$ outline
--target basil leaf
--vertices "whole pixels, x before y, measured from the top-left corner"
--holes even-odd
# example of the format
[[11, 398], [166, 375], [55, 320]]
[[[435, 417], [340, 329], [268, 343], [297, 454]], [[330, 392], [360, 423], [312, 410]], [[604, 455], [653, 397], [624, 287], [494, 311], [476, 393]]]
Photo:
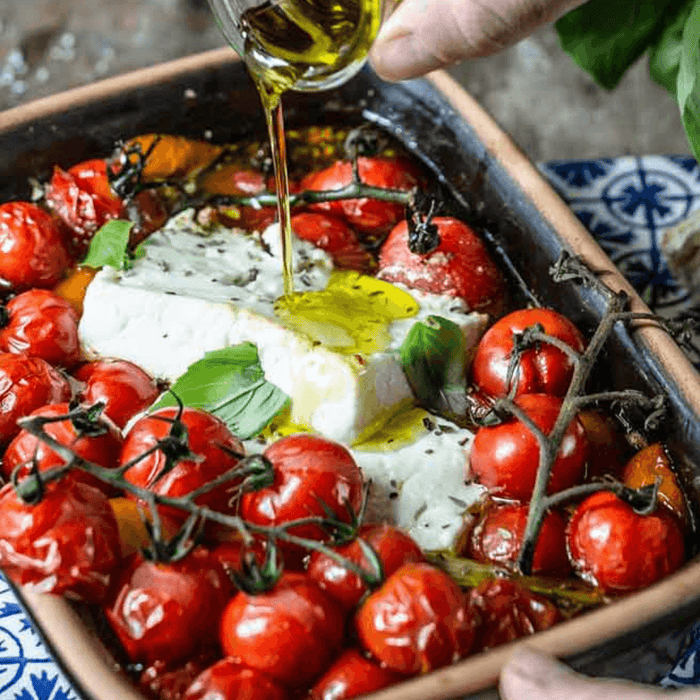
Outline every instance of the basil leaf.
[[666, 26], [657, 42], [651, 49], [649, 63], [651, 78], [675, 96], [676, 95], [683, 34], [686, 23], [695, 3], [695, 0], [686, 0], [685, 4]]
[[671, 18], [677, 16], [688, 0], [592, 0], [561, 17], [555, 25], [563, 49], [605, 89], [614, 89], [625, 73], [651, 46], [655, 45]]
[[[185, 373], [172, 385], [172, 391], [187, 406], [205, 410], [221, 418], [238, 437], [245, 439], [258, 435], [288, 404], [289, 399], [281, 390], [266, 380], [260, 364], [256, 347], [249, 342], [206, 353], [203, 359], [192, 364]], [[177, 403], [172, 393], [166, 393], [156, 403], [153, 408], [173, 405]]]
[[97, 231], [92, 239], [86, 256], [82, 263], [86, 266], [96, 268], [109, 266], [118, 270], [127, 269], [131, 264], [131, 259], [128, 252], [128, 247], [130, 232], [133, 226], [133, 222], [120, 220], [111, 220], [106, 223]]
[[700, 0], [696, 0], [686, 22], [681, 43], [681, 51], [677, 84], [677, 98], [685, 130], [695, 157], [700, 159], [700, 4]]

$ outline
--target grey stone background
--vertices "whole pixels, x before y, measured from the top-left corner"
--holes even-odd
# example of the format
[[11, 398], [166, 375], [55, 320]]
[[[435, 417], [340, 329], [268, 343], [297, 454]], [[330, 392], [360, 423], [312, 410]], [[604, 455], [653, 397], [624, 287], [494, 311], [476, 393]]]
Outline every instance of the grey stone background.
[[[642, 154], [685, 153], [689, 151], [675, 104], [665, 91], [651, 82], [645, 60], [635, 67], [612, 94], [600, 89], [560, 50], [554, 30], [545, 28], [516, 46], [496, 56], [463, 64], [450, 71], [473, 94], [534, 160]], [[204, 0], [0, 0], [0, 109], [5, 109], [29, 100], [126, 71], [224, 45]]]

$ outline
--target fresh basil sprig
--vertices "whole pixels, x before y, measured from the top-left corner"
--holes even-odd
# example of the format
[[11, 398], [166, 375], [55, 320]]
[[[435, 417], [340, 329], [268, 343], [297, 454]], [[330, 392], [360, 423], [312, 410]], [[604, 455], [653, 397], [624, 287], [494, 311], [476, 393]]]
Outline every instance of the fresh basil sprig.
[[135, 259], [142, 256], [144, 252], [142, 246], [138, 246], [132, 253], [129, 249], [129, 241], [131, 230], [134, 226], [133, 222], [115, 219], [107, 222], [97, 231], [90, 242], [89, 248], [85, 258], [81, 264], [88, 267], [97, 268], [109, 266], [119, 270], [128, 269], [132, 266]]

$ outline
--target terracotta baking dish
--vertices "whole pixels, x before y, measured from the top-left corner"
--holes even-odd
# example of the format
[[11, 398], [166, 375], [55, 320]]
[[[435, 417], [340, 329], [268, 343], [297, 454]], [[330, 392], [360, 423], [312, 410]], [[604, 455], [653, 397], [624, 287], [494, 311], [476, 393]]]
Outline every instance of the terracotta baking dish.
[[[584, 258], [614, 289], [623, 288], [632, 295], [635, 309], [646, 309], [595, 242], [526, 158], [475, 101], [444, 73], [397, 85], [384, 84], [368, 69], [354, 80], [332, 93], [288, 96], [288, 125], [362, 118], [379, 123], [401, 141], [442, 181], [471, 219], [478, 221], [504, 263], [514, 268], [542, 302], [551, 304], [590, 330], [604, 305], [598, 293], [569, 284], [555, 287], [547, 272], [563, 248]], [[28, 176], [46, 176], [52, 164], [70, 165], [89, 156], [109, 153], [116, 140], [152, 130], [230, 142], [260, 129], [261, 114], [255, 91], [231, 50], [218, 50], [102, 82], [0, 113], [0, 201], [29, 196]], [[528, 644], [563, 657], [584, 670], [670, 630], [679, 629], [700, 613], [700, 559], [696, 556], [680, 572], [645, 591], [526, 640]], [[671, 338], [648, 324], [631, 334], [619, 327], [605, 357], [614, 386], [666, 391], [671, 400], [671, 416], [666, 427], [669, 444], [682, 461], [682, 475], [690, 492], [695, 522], [700, 502], [700, 379]], [[61, 600], [50, 597], [25, 596], [30, 611], [83, 697], [98, 700], [136, 700], [143, 697], [114, 671], [110, 658], [73, 608]], [[513, 645], [473, 657], [456, 665], [373, 695], [376, 700], [418, 700], [460, 697], [492, 686]]]

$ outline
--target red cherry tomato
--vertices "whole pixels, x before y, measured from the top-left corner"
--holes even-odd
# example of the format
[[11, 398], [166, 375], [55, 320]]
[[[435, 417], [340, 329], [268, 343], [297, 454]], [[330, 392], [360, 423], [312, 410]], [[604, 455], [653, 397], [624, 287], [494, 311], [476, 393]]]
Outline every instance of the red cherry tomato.
[[496, 314], [500, 312], [504, 302], [505, 286], [501, 272], [492, 259], [483, 242], [467, 224], [451, 217], [436, 217], [431, 222], [437, 226], [440, 243], [435, 249], [424, 255], [411, 252], [408, 246], [408, 225], [406, 221], [399, 223], [391, 232], [380, 251], [378, 277], [389, 282], [396, 282], [421, 291], [462, 298], [470, 310], [478, 310]]
[[[585, 342], [580, 332], [571, 321], [557, 312], [547, 309], [523, 309], [511, 313], [497, 321], [481, 339], [471, 366], [472, 381], [480, 391], [493, 396], [505, 396], [508, 392], [506, 381], [514, 344], [512, 335], [536, 324], [541, 325], [546, 333], [560, 340], [579, 353], [584, 350]], [[547, 343], [540, 344], [523, 352], [513, 379], [517, 384], [516, 395], [543, 393], [564, 396], [569, 386], [574, 365], [567, 355], [557, 348]]]
[[70, 385], [63, 375], [41, 358], [6, 353], [0, 355], [0, 444], [5, 444], [21, 431], [17, 421], [41, 406], [69, 400], [71, 396]]
[[32, 289], [20, 294], [8, 302], [5, 307], [6, 321], [0, 329], [0, 352], [24, 353], [44, 359], [52, 365], [66, 367], [74, 366], [80, 359], [81, 353], [78, 332], [79, 316], [70, 303], [50, 290], [42, 289]]
[[661, 507], [648, 516], [637, 514], [631, 506], [610, 492], [600, 492], [589, 497], [580, 504], [571, 519], [567, 531], [569, 551], [575, 571], [588, 582], [608, 592], [620, 593], [638, 590], [648, 586], [680, 567], [684, 563], [685, 554], [683, 534], [676, 518]]
[[[224, 422], [209, 413], [186, 406], [179, 419], [186, 429], [188, 449], [196, 457], [182, 459], [166, 474], [159, 478], [167, 461], [166, 454], [161, 447], [140, 459], [137, 458], [150, 450], [170, 434], [173, 419], [179, 414], [176, 406], [158, 410], [138, 420], [125, 437], [119, 461], [121, 467], [137, 459], [135, 464], [124, 472], [124, 478], [131, 483], [149, 489], [156, 494], [174, 497], [185, 495], [236, 467], [239, 461], [235, 454], [244, 455], [244, 447], [238, 438], [232, 434]], [[195, 501], [200, 505], [206, 505], [215, 510], [230, 513], [235, 505], [231, 500], [233, 490], [241, 484], [239, 480], [233, 479], [228, 483], [199, 496]], [[163, 507], [162, 511], [184, 520], [187, 515], [172, 508]]]
[[0, 205], [0, 277], [10, 284], [14, 291], [22, 291], [34, 287], [49, 288], [59, 282], [69, 267], [71, 262], [63, 229], [59, 221], [37, 205], [26, 202], [11, 202]]
[[112, 575], [121, 560], [121, 547], [116, 520], [108, 499], [102, 492], [79, 480], [61, 480], [47, 483], [41, 500], [37, 505], [28, 505], [21, 501], [10, 484], [5, 485], [0, 492], [0, 565], [16, 584], [29, 587], [37, 592], [51, 593], [99, 603], [108, 592]]
[[[358, 536], [375, 551], [382, 565], [384, 576], [388, 577], [404, 563], [426, 561], [422, 551], [412, 538], [394, 526], [387, 524], [366, 524], [359, 529]], [[348, 610], [356, 606], [368, 589], [360, 577], [323, 552], [313, 552], [309, 560], [308, 572], [321, 588]], [[371, 565], [365, 557], [359, 542], [356, 538], [349, 544], [334, 548], [337, 553], [351, 562], [372, 571]]]
[[139, 677], [138, 684], [145, 696], [159, 700], [182, 700], [185, 693], [196, 677], [217, 660], [217, 656], [210, 652], [190, 658], [176, 667], [171, 669], [163, 662], [159, 660], [146, 667]]
[[220, 626], [221, 642], [224, 652], [236, 662], [257, 669], [286, 686], [299, 687], [309, 683], [326, 668], [339, 649], [344, 636], [344, 617], [339, 608], [306, 574], [285, 572], [273, 588], [266, 592], [253, 595], [240, 591], [229, 604], [222, 617]]
[[444, 571], [425, 563], [412, 563], [404, 565], [394, 572], [381, 587], [364, 600], [357, 614], [356, 623], [360, 642], [383, 666], [400, 673], [409, 675], [428, 672], [449, 664], [470, 652], [472, 641], [472, 628], [466, 612], [464, 595], [458, 585]]
[[124, 428], [130, 419], [153, 404], [161, 392], [158, 382], [137, 365], [124, 360], [102, 360], [85, 364], [74, 373], [75, 378], [87, 385], [80, 395], [81, 401], [90, 405], [100, 402], [105, 402], [104, 414], [108, 417], [120, 428]]
[[[477, 561], [510, 567], [517, 562], [524, 536], [529, 508], [527, 504], [512, 503], [493, 505], [487, 508], [483, 516], [472, 530], [468, 545], [468, 556]], [[567, 554], [565, 533], [566, 523], [562, 515], [554, 510], [545, 516], [535, 550], [533, 561], [533, 573], [552, 576], [565, 577], [569, 574], [571, 569]]]
[[203, 671], [194, 681], [183, 695], [181, 700], [213, 700], [218, 697], [224, 700], [287, 700], [288, 695], [285, 688], [264, 674], [257, 670], [240, 665], [229, 658], [224, 658]]
[[480, 651], [496, 647], [549, 628], [562, 620], [562, 615], [556, 606], [548, 599], [530, 592], [512, 581], [504, 579], [483, 581], [469, 593], [468, 609], [473, 617], [479, 620], [475, 638], [475, 651]]
[[[361, 198], [311, 204], [309, 208], [314, 211], [326, 212], [342, 218], [364, 237], [371, 239], [381, 238], [404, 217], [404, 208], [402, 204], [393, 203], [367, 198]], [[359, 157], [358, 168], [361, 182], [376, 187], [410, 191], [421, 183], [420, 173], [413, 164], [404, 158], [388, 157]], [[324, 191], [341, 189], [352, 182], [352, 165], [350, 161], [338, 161], [326, 169], [308, 175], [301, 181], [300, 190]]]
[[[487, 487], [497, 496], [525, 502], [529, 501], [533, 490], [540, 457], [539, 443], [527, 426], [513, 417], [496, 426], [479, 428], [475, 436], [470, 454], [470, 473], [475, 480]], [[547, 493], [555, 493], [579, 483], [584, 473], [588, 449], [588, 444], [583, 427], [576, 417], [566, 430], [559, 452], [553, 466]], [[544, 394], [528, 394], [517, 398], [516, 403], [546, 436], [550, 433], [558, 417], [562, 401], [557, 397]]]
[[296, 236], [313, 244], [331, 255], [335, 267], [342, 269], [349, 269], [367, 273], [371, 271], [376, 267], [376, 263], [370, 252], [361, 245], [355, 232], [341, 219], [327, 214], [314, 212], [306, 212], [294, 215], [291, 219], [291, 227]]
[[254, 540], [247, 546], [241, 537], [218, 543], [212, 550], [212, 555], [219, 560], [226, 571], [230, 574], [240, 573], [243, 568], [244, 560], [247, 555], [252, 555], [255, 559], [258, 565], [262, 566], [265, 560], [266, 552], [265, 542], [259, 540]]
[[[81, 427], [69, 419], [57, 422], [48, 423], [43, 427], [47, 434], [69, 448], [76, 454], [88, 461], [108, 469], [116, 468], [122, 440], [120, 435], [106, 423], [98, 421], [90, 426], [87, 433], [81, 432]], [[12, 441], [3, 455], [1, 471], [4, 477], [9, 480], [10, 476], [15, 469], [19, 468], [18, 476], [21, 480], [30, 473], [35, 464], [40, 472], [65, 464], [65, 460], [40, 440], [26, 430], [22, 430]], [[69, 403], [59, 403], [45, 406], [32, 412], [29, 416], [56, 417], [66, 415], [70, 410]], [[109, 495], [114, 495], [114, 489], [104, 482], [76, 468], [69, 476], [87, 482]], [[95, 429], [102, 432], [94, 434]]]
[[346, 700], [382, 689], [401, 681], [403, 677], [368, 658], [357, 649], [352, 648], [344, 651], [310, 690], [308, 700]]
[[107, 619], [131, 661], [152, 664], [160, 660], [168, 669], [194, 653], [215, 648], [217, 625], [221, 615], [233, 592], [229, 579], [218, 561], [204, 547], [198, 546], [180, 561], [167, 563], [145, 560], [138, 554], [120, 580], [116, 597], [105, 610]]

